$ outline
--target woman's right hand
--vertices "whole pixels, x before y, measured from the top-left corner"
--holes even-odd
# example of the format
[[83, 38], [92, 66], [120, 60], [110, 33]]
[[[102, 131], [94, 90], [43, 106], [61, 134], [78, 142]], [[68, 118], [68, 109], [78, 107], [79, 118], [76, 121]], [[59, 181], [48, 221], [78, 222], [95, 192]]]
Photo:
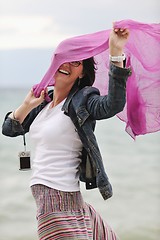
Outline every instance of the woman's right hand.
[[22, 104], [13, 112], [9, 115], [10, 118], [18, 120], [21, 124], [22, 123], [26, 117], [32, 110], [33, 109], [35, 108], [43, 102], [45, 97], [45, 94], [47, 94], [47, 88], [46, 90], [42, 90], [41, 95], [40, 93], [40, 97], [36, 98], [34, 95], [34, 93], [32, 89], [31, 89], [24, 100]]
[[31, 89], [24, 100], [23, 105], [24, 105], [29, 109], [31, 110], [39, 105], [44, 101], [45, 95], [46, 93], [47, 95], [47, 90], [42, 90], [40, 96], [38, 97], [39, 98], [35, 97], [33, 90], [34, 89]]

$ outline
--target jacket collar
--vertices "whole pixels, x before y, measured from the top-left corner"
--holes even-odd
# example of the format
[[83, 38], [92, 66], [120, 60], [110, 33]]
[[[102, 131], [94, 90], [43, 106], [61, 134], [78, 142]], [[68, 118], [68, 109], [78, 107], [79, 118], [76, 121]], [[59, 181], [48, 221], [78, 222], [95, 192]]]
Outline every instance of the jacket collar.
[[74, 95], [78, 92], [79, 88], [78, 84], [79, 80], [78, 78], [77, 80], [73, 86], [69, 94], [62, 107], [62, 111], [63, 111], [68, 114], [69, 105]]

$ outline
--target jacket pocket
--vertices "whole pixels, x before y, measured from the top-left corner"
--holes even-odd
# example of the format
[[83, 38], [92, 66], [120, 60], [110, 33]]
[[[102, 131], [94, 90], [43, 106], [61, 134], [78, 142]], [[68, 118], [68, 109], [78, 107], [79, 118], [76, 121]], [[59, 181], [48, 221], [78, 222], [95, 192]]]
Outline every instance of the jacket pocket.
[[90, 115], [86, 109], [87, 108], [82, 107], [78, 109], [77, 112], [77, 117], [79, 125], [82, 126], [86, 120], [87, 120]]

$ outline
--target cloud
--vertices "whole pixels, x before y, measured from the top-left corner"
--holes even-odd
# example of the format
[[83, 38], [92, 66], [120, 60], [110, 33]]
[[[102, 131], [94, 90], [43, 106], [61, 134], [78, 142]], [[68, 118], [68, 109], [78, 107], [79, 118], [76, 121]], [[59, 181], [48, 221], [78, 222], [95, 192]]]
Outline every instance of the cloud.
[[1, 16], [0, 19], [0, 31], [1, 35], [0, 40], [0, 49], [29, 48], [50, 48], [50, 47], [54, 48], [60, 41], [69, 36], [61, 32], [57, 24], [55, 24], [54, 20], [52, 17], [42, 16]]
[[0, 86], [31, 86], [40, 81], [49, 66], [53, 51], [59, 42], [68, 37], [89, 33], [105, 29], [111, 28], [113, 21], [125, 19], [132, 19], [143, 22], [159, 22], [159, 18], [160, 0], [123, 0], [119, 1], [115, 0], [100, 0], [96, 1], [90, 0], [83, 0], [79, 1], [71, 0], [17, 0], [0, 0]]
[[0, 42], [0, 49], [34, 48], [54, 48], [59, 42], [67, 37], [89, 33], [113, 27], [112, 26], [112, 22], [118, 20], [127, 19], [131, 19], [143, 22], [159, 22], [159, 18], [160, 0], [123, 0], [119, 1], [115, 0], [98, 0], [100, 1], [86, 0], [77, 1], [69, 0], [66, 1], [62, 0], [22, 0], [24, 1], [18, 0], [0, 0]]

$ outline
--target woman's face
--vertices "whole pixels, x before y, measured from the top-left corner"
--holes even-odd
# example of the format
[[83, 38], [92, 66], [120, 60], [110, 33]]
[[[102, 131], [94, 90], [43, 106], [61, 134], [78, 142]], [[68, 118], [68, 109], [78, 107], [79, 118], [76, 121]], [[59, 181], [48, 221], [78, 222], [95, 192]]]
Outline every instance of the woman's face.
[[65, 87], [70, 86], [72, 87], [75, 82], [77, 78], [81, 78], [83, 75], [83, 62], [81, 61], [73, 61], [75, 62], [66, 63], [62, 64], [59, 68], [55, 74], [54, 79], [55, 77], [55, 86], [60, 85], [58, 86]]

